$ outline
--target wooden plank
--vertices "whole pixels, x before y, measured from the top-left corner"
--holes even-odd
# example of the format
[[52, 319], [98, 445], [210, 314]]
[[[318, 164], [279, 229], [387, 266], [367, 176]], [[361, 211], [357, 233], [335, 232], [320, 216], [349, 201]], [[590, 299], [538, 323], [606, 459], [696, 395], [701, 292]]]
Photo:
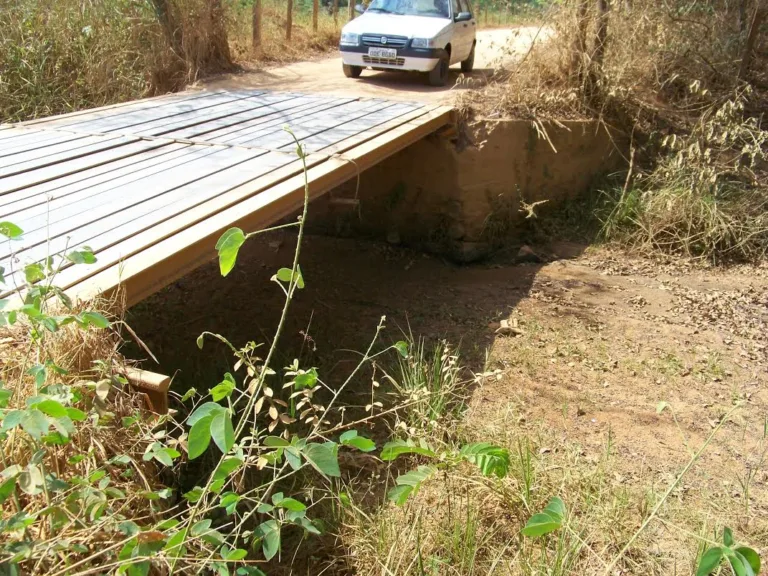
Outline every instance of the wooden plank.
[[[291, 125], [300, 119], [312, 114], [338, 106], [337, 101], [332, 101], [316, 99], [321, 103], [312, 102], [284, 112], [280, 111], [270, 115], [240, 123], [234, 126], [228, 126], [207, 133], [196, 135], [195, 140], [226, 143], [230, 137], [234, 137], [235, 134], [240, 135], [270, 126], [276, 126], [281, 128], [287, 124]], [[341, 99], [342, 104], [358, 100], [357, 98]], [[171, 136], [176, 134], [167, 134]]]
[[[92, 272], [83, 272], [74, 267], [64, 270], [59, 278], [59, 285], [69, 289], [70, 294], [84, 298], [115, 289], [122, 279], [126, 281], [129, 303], [137, 302], [214, 256], [213, 245], [220, 234], [233, 223], [239, 223], [247, 229], [257, 229], [293, 211], [303, 196], [303, 178], [299, 162], [295, 161], [266, 177], [258, 179], [150, 229], [99, 254], [99, 261]], [[336, 152], [352, 148], [343, 158], [320, 159], [317, 155], [310, 162], [315, 166], [309, 171], [313, 195], [317, 195], [357, 174], [357, 170], [366, 168], [448, 123], [453, 110], [443, 107], [421, 109], [391, 122], [383, 134], [368, 134], [349, 139], [346, 147], [340, 145]], [[95, 274], [89, 278], [82, 278], [87, 273]], [[269, 208], [261, 214], [254, 213], [265, 208]]]
[[37, 147], [51, 144], [55, 140], [60, 141], [65, 138], [82, 138], [84, 135], [42, 130], [35, 130], [25, 129], [24, 133], [12, 138], [0, 140], [0, 156], [16, 153]]
[[[85, 156], [101, 151], [121, 146], [138, 140], [136, 138], [116, 136], [92, 136], [79, 141], [80, 146], [67, 148], [65, 144], [63, 150], [58, 150], [60, 146], [53, 146], [49, 149], [22, 154], [25, 160], [5, 166], [0, 166], [0, 186], [4, 185], [1, 179], [7, 177]], [[91, 144], [85, 144], [86, 140]], [[53, 149], [57, 149], [54, 153]]]
[[157, 107], [207, 96], [214, 94], [223, 94], [224, 90], [212, 91], [186, 92], [161, 96], [155, 96], [142, 99], [72, 112], [21, 122], [14, 125], [21, 127], [41, 127], [47, 129], [68, 126], [79, 122], [112, 116], [117, 116], [139, 110]]
[[140, 125], [137, 130], [129, 128], [128, 132], [136, 135], [159, 136], [175, 130], [182, 130], [186, 128], [194, 128], [211, 121], [229, 118], [235, 115], [254, 114], [259, 110], [270, 105], [297, 98], [293, 95], [261, 95], [256, 97], [242, 99], [226, 104], [212, 107], [204, 112], [196, 111], [160, 119]]
[[63, 202], [70, 203], [83, 194], [97, 194], [99, 190], [105, 188], [110, 189], [141, 178], [142, 171], [165, 162], [183, 154], [192, 145], [183, 143], [172, 143], [165, 146], [150, 149], [117, 162], [99, 166], [94, 169], [77, 173], [71, 176], [22, 189], [13, 194], [0, 197], [0, 218], [15, 221], [16, 218], [29, 220], [34, 215], [44, 216], [50, 209]]
[[[208, 184], [197, 182], [263, 153], [244, 149], [226, 149], [210, 147], [202, 147], [189, 153], [186, 149], [179, 151], [178, 157], [152, 167], [118, 185], [106, 184], [83, 191], [75, 198], [67, 197], [52, 201], [52, 208], [45, 205], [17, 214], [14, 222], [24, 230], [24, 249], [16, 254], [17, 258], [33, 261], [47, 257], [48, 248], [53, 253], [65, 248], [69, 239], [80, 230], [85, 231], [92, 237], [101, 231], [116, 226], [109, 218], [114, 216], [119, 220], [129, 219], [135, 213], [145, 216], [151, 213], [151, 207], [158, 205], [153, 200], [193, 182], [198, 187]], [[10, 257], [7, 246], [2, 248], [2, 258]]]
[[[48, 241], [44, 240], [31, 248], [26, 248], [14, 257], [24, 262], [40, 261], [50, 255], [60, 254], [77, 246], [88, 245], [98, 252], [122, 241], [132, 241], [139, 234], [167, 220], [194, 208], [247, 182], [257, 179], [265, 173], [292, 162], [293, 156], [276, 153], [271, 153], [244, 161], [237, 165], [205, 176], [127, 206], [116, 207], [112, 205], [94, 209], [91, 214], [107, 208], [116, 209], [112, 214], [102, 214], [100, 219], [81, 227], [70, 230]], [[23, 282], [23, 276], [19, 272], [12, 281]], [[9, 264], [7, 257], [3, 264]], [[41, 236], [46, 236], [44, 228]]]
[[123, 158], [110, 162], [105, 162], [78, 172], [38, 184], [24, 186], [11, 194], [3, 194], [0, 188], [0, 214], [9, 215], [18, 210], [41, 203], [45, 203], [48, 197], [55, 197], [66, 194], [68, 190], [90, 186], [119, 177], [127, 171], [139, 170], [142, 164], [179, 148], [189, 146], [188, 144], [174, 143], [162, 145], [158, 142], [139, 141], [133, 144], [127, 145], [123, 148], [133, 148], [133, 153]]
[[56, 185], [54, 181], [78, 174], [80, 172], [107, 165], [130, 157], [143, 152], [167, 146], [169, 142], [160, 140], [154, 141], [140, 140], [120, 147], [112, 148], [74, 159], [67, 162], [36, 169], [16, 175], [0, 179], [0, 197], [37, 185], [53, 181], [52, 187]]
[[[362, 132], [369, 128], [380, 119], [383, 123], [397, 116], [411, 112], [414, 108], [408, 105], [402, 105], [395, 103], [390, 103], [386, 108], [358, 113], [352, 113], [330, 118], [317, 118], [291, 127], [293, 134], [304, 143], [311, 140], [313, 147], [307, 150], [314, 151], [334, 143], [333, 138], [334, 130], [343, 127], [349, 127], [351, 133], [337, 136], [338, 141], [357, 132]], [[283, 130], [261, 135], [257, 140], [260, 146], [272, 149], [285, 149], [293, 147], [293, 137]], [[322, 135], [326, 135], [326, 142], [319, 146]], [[241, 143], [247, 146], [252, 144], [251, 140]]]
[[[291, 138], [281, 125], [272, 125], [237, 135], [231, 138], [218, 138], [217, 141], [224, 144], [245, 146], [256, 145], [275, 149], [283, 145], [286, 138]], [[325, 119], [326, 126], [336, 126], [363, 116], [369, 113], [379, 111], [383, 108], [394, 105], [394, 102], [383, 105], [378, 102], [355, 101], [329, 110], [324, 110], [319, 116]], [[304, 125], [310, 126], [318, 121], [318, 115], [311, 115], [289, 125], [299, 138], [309, 135], [310, 130], [304, 130]], [[305, 136], [299, 136], [301, 132]]]
[[90, 133], [105, 133], [135, 129], [139, 126], [163, 118], [171, 118], [190, 113], [197, 112], [228, 103], [249, 98], [260, 93], [254, 94], [238, 92], [228, 92], [206, 96], [188, 101], [143, 109], [138, 111], [123, 114], [119, 116], [107, 116], [103, 118], [71, 124], [66, 127], [74, 131]]

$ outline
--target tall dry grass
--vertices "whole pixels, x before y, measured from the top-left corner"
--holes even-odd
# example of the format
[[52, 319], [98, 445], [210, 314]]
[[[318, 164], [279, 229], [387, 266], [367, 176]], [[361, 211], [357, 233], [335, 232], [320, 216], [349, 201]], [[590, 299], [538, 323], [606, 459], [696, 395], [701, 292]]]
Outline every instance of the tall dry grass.
[[551, 6], [531, 50], [510, 67], [507, 73], [480, 94], [471, 94], [471, 108], [485, 116], [511, 115], [540, 123], [544, 119], [600, 119], [625, 137], [618, 148], [625, 155], [630, 174], [604, 193], [597, 216], [601, 217], [603, 237], [637, 248], [724, 262], [731, 260], [762, 260], [768, 252], [768, 224], [764, 218], [768, 197], [768, 136], [763, 115], [768, 103], [768, 18], [756, 28], [749, 66], [744, 66], [752, 23], [760, 5], [756, 0], [699, 2], [683, 0], [662, 3], [646, 0], [611, 2], [583, 0]]
[[[317, 33], [312, 28], [311, 12], [305, 4], [297, 3], [291, 41], [285, 41], [286, 3], [275, 0], [264, 0], [262, 46], [257, 52], [252, 49], [252, 7], [250, 2], [226, 2], [222, 4], [221, 22], [217, 21], [206, 0], [173, 0], [171, 4], [174, 26], [181, 42], [175, 47], [160, 25], [151, 3], [146, 1], [112, 0], [85, 2], [78, 0], [0, 0], [0, 122], [13, 122], [110, 104], [180, 90], [204, 75], [233, 68], [233, 63], [219, 53], [229, 51], [236, 62], [282, 62], [310, 58], [337, 46], [339, 27], [347, 21], [346, 9], [339, 11], [338, 24], [326, 10], [321, 11]], [[229, 46], [218, 46], [217, 27], [224, 27]]]

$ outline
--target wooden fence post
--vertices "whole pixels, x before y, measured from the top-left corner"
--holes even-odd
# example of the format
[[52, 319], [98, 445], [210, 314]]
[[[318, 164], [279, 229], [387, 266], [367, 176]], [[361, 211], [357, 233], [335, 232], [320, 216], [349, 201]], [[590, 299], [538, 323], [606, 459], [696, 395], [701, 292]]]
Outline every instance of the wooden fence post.
[[252, 47], [254, 52], [258, 52], [261, 48], [262, 28], [262, 0], [254, 0], [253, 4], [252, 21]]
[[287, 0], [287, 5], [286, 28], [286, 41], [291, 41], [292, 23], [293, 0]]
[[318, 30], [318, 24], [319, 4], [319, 0], [313, 0], [313, 8], [312, 19], [313, 31], [316, 33]]

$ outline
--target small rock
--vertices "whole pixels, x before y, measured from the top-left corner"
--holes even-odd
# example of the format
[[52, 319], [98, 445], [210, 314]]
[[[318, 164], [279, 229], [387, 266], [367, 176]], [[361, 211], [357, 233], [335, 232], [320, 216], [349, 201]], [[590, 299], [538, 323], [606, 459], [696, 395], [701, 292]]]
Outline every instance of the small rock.
[[499, 326], [495, 331], [496, 335], [509, 336], [520, 336], [525, 333], [521, 330], [511, 325], [507, 319], [503, 319], [499, 324]]
[[523, 245], [519, 250], [516, 259], [517, 262], [522, 263], [538, 263], [542, 262], [542, 258], [537, 254], [527, 245]]
[[399, 233], [396, 229], [393, 229], [388, 231], [386, 239], [389, 244], [395, 245], [399, 245], [401, 241]]

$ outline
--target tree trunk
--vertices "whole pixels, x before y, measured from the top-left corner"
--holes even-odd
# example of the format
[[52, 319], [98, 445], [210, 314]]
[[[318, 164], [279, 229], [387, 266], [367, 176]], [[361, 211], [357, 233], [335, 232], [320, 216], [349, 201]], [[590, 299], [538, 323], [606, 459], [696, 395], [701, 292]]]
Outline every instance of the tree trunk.
[[759, 2], [755, 9], [754, 15], [752, 19], [739, 70], [739, 80], [743, 81], [746, 80], [753, 54], [755, 45], [759, 36], [760, 28], [768, 10], [764, 3]]
[[292, 24], [293, 0], [287, 0], [287, 6], [286, 29], [286, 34], [285, 32], [286, 41], [291, 41]]
[[588, 4], [589, 0], [578, 0], [577, 17], [577, 32], [572, 50], [571, 73], [577, 75], [580, 83], [583, 81], [583, 73], [587, 56], [587, 32], [589, 23], [588, 12]]
[[170, 0], [151, 0], [151, 2], [168, 44], [171, 48], [178, 56], [183, 58], [183, 37], [181, 28], [177, 24], [174, 17]]
[[252, 46], [254, 54], [258, 55], [261, 50], [262, 38], [262, 0], [254, 0], [253, 4], [252, 21]]
[[339, 0], [333, 0], [333, 13], [334, 23], [337, 28], [338, 26], [338, 18]]
[[350, 21], [354, 19], [355, 17], [355, 1], [357, 0], [349, 0], [348, 7], [348, 20]]
[[313, 31], [316, 33], [318, 30], [318, 24], [319, 4], [319, 0], [313, 0], [313, 8], [312, 19]]
[[225, 69], [232, 68], [233, 63], [228, 42], [224, 9], [222, 4], [222, 0], [209, 0], [209, 13], [210, 29], [208, 37], [208, 45], [206, 48], [207, 53], [203, 62], [204, 67], [210, 69]]
[[608, 31], [608, 21], [609, 5], [608, 0], [598, 0], [598, 15], [597, 28], [595, 34], [595, 42], [592, 60], [593, 75], [598, 75], [602, 76], [603, 72], [603, 64]]

